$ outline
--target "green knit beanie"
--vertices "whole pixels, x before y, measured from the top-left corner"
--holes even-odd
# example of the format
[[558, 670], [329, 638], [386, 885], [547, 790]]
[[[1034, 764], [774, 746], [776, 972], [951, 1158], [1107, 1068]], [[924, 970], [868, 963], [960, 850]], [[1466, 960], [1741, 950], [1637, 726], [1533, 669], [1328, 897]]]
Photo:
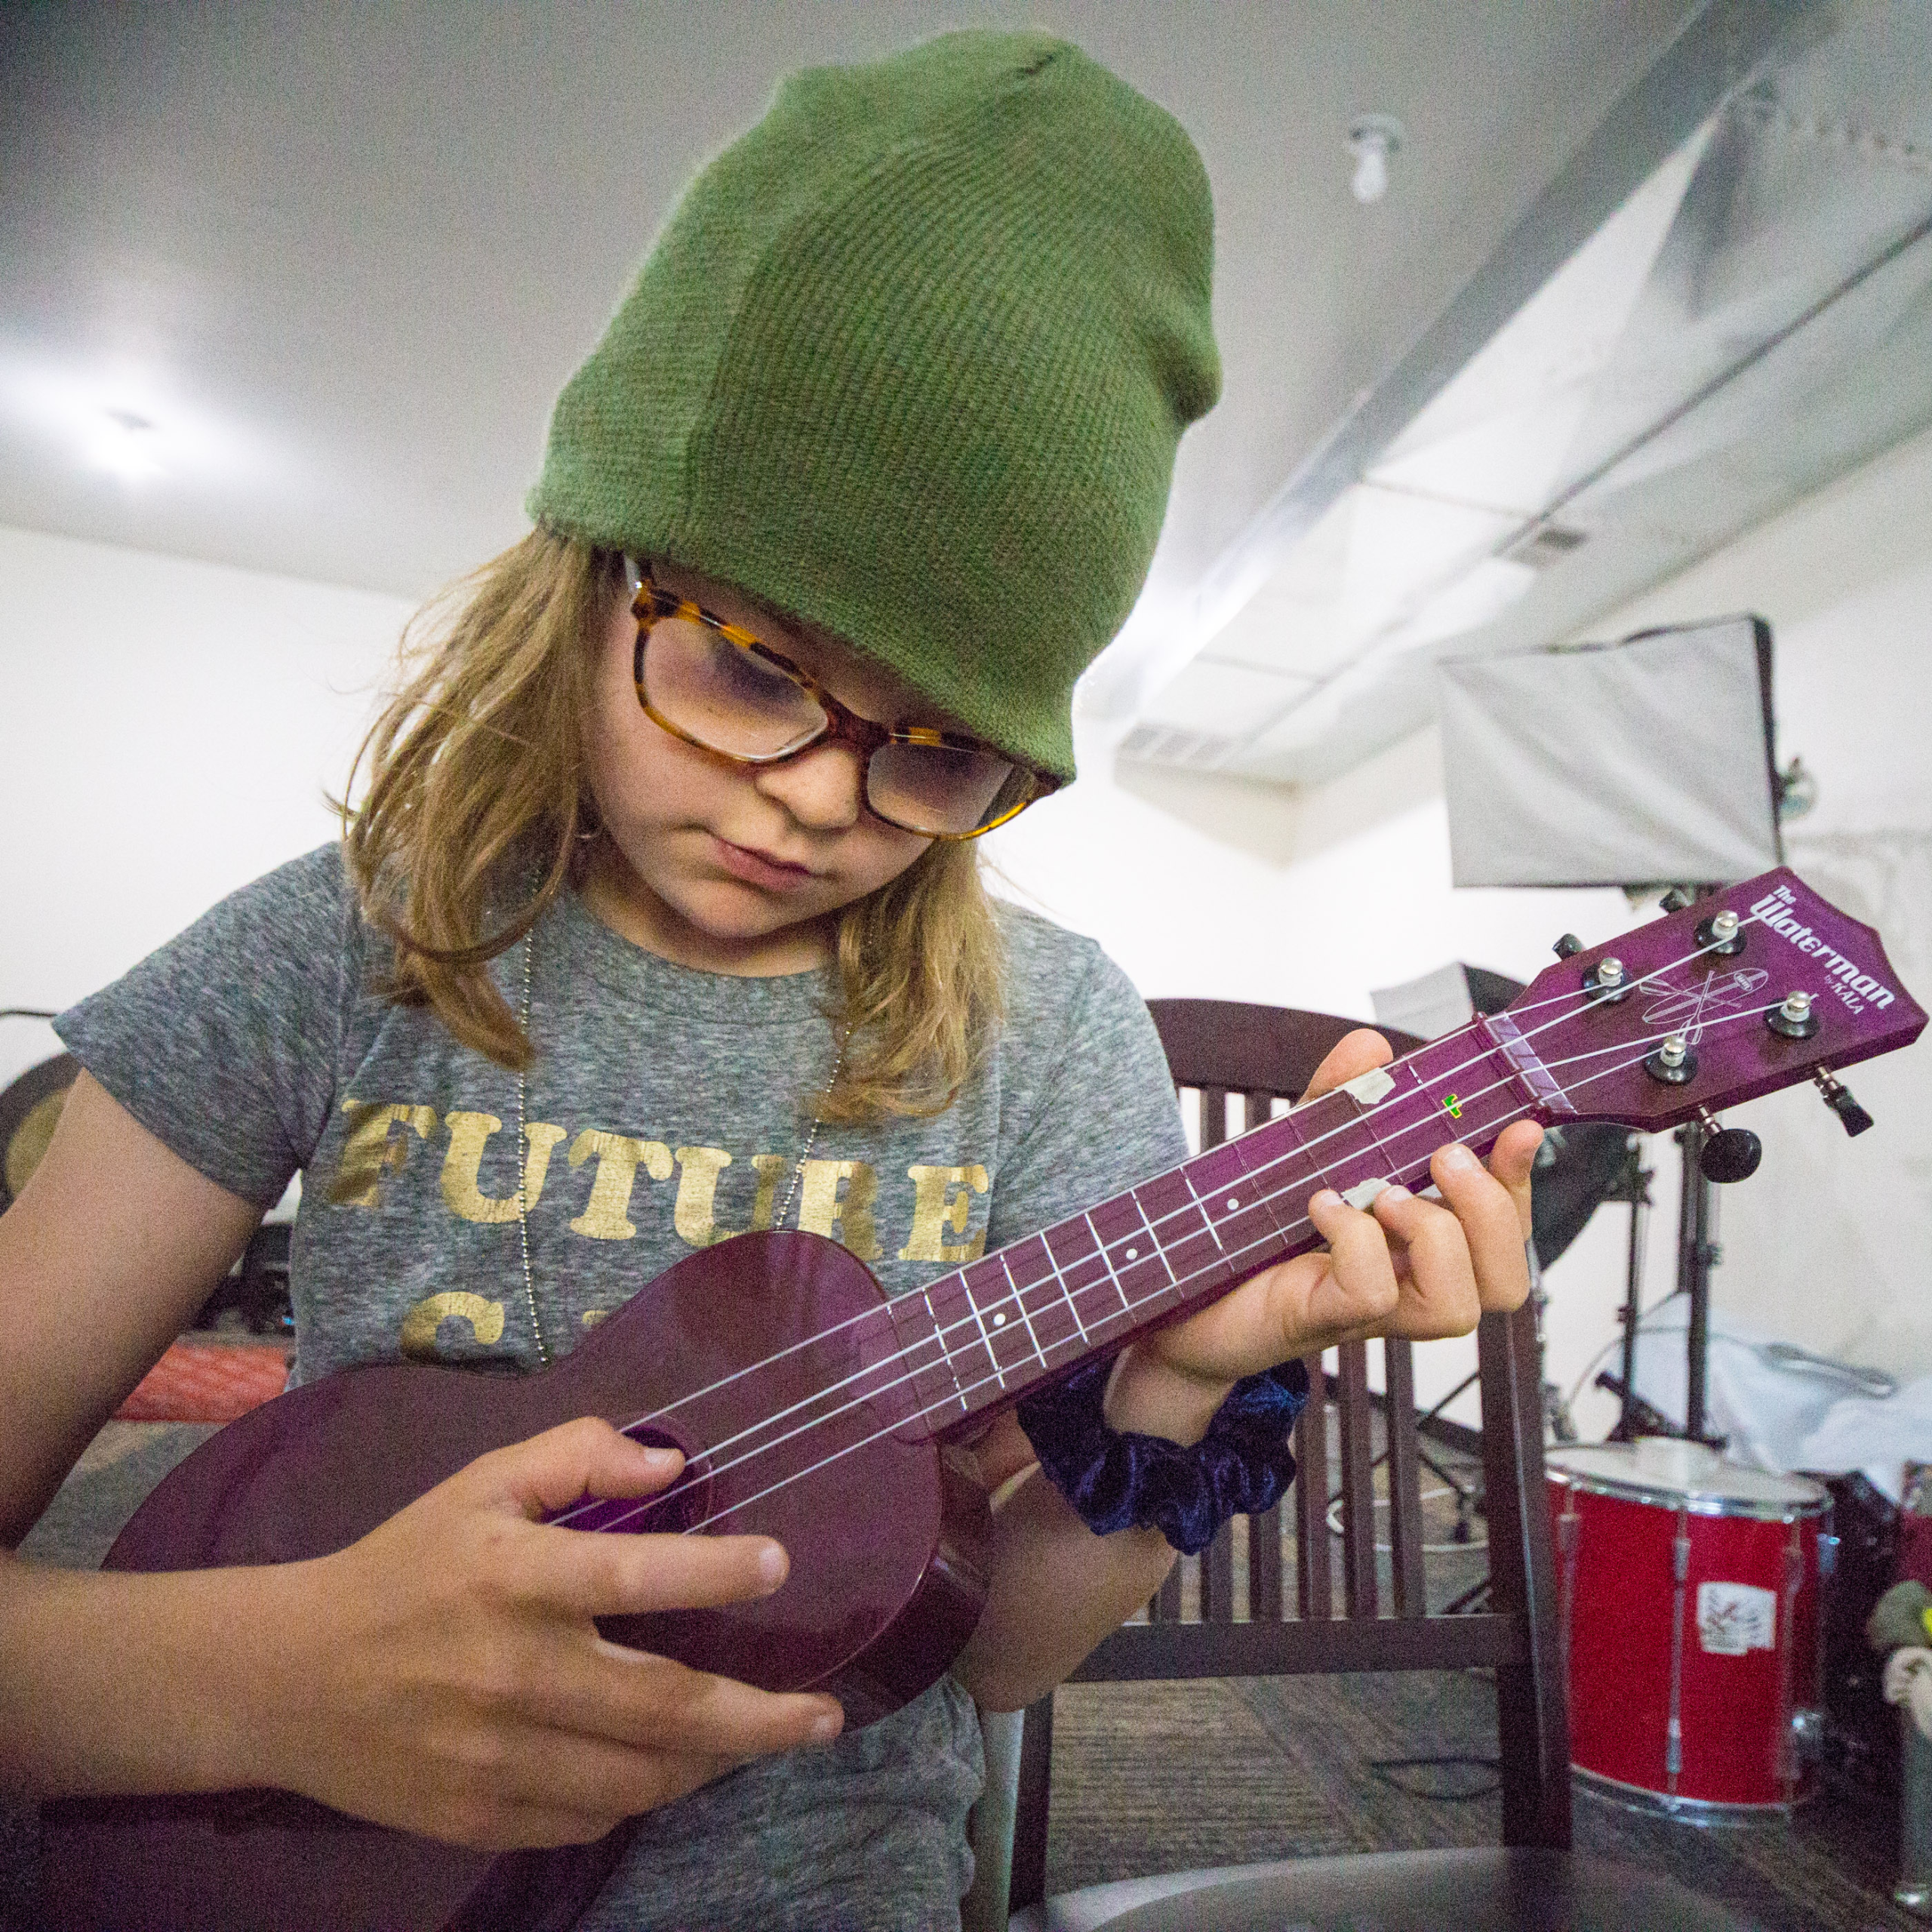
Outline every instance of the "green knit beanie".
[[1177, 122], [1075, 48], [1042, 34], [971, 31], [865, 66], [804, 70], [783, 82], [766, 118], [709, 164], [688, 191], [595, 349], [559, 397], [530, 513], [548, 527], [647, 558], [672, 558], [838, 635], [992, 743], [1032, 764], [1071, 777], [1072, 684], [1118, 629], [1142, 586], [1162, 520], [1178, 437], [1217, 398], [1220, 372], [1211, 325], [1211, 204], [1202, 164]]

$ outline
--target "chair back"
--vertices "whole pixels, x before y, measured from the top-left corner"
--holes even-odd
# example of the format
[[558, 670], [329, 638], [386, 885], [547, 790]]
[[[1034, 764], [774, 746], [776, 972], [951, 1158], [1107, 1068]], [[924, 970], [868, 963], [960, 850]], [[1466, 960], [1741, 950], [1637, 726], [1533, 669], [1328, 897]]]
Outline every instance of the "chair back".
[[[1320, 1355], [1306, 1358], [1311, 1395], [1295, 1426], [1294, 1575], [1287, 1584], [1279, 1508], [1224, 1528], [1200, 1558], [1182, 1558], [1148, 1607], [1147, 1619], [1112, 1633], [1072, 1675], [1075, 1682], [1492, 1666], [1497, 1674], [1505, 1844], [1567, 1848], [1570, 1841], [1569, 1748], [1543, 1456], [1540, 1371], [1533, 1310], [1484, 1318], [1478, 1329], [1484, 1483], [1491, 1571], [1486, 1608], [1432, 1616], [1425, 1597], [1420, 1467], [1411, 1343], [1381, 1341], [1391, 1563], [1386, 1606], [1377, 1576], [1369, 1343], [1343, 1345], [1331, 1389]], [[1198, 1094], [1203, 1148], [1266, 1120], [1278, 1102], [1295, 1103], [1330, 1049], [1359, 1021], [1223, 1000], [1158, 999], [1149, 1003], [1177, 1088]], [[1050, 1695], [1028, 1709], [1021, 1739], [1011, 1899], [1016, 1909], [1044, 1897], [1053, 1702]], [[1331, 1496], [1340, 1507], [1340, 1578], [1329, 1529]], [[1337, 1469], [1330, 1466], [1330, 1403], [1338, 1416]], [[1388, 1032], [1398, 1054], [1422, 1042]]]

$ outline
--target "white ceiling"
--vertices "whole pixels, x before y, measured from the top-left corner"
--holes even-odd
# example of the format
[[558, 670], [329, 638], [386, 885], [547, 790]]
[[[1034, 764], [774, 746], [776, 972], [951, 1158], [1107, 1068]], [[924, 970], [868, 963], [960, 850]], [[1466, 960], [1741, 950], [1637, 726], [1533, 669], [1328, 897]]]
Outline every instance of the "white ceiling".
[[[1217, 561], [1192, 601], [1107, 660], [1138, 657], [1123, 756], [1300, 785], [1332, 776], [1426, 722], [1435, 712], [1435, 660], [1537, 649], [1575, 635], [1780, 509], [1932, 422], [1932, 5], [1925, 0], [1718, 0], [1657, 62], [1417, 346], [1352, 409], [1333, 439]], [[1685, 623], [1723, 614], [1686, 608]]]
[[[978, 7], [937, 0], [730, 0], [706, 6], [524, 4], [108, 5], [66, 2], [0, 13], [0, 522], [417, 596], [516, 537], [553, 393], [593, 340], [652, 232], [703, 158], [758, 115], [781, 74], [802, 63], [865, 57], [964, 23], [1042, 24], [1069, 35], [1178, 115], [1204, 152], [1218, 207], [1217, 321], [1228, 372], [1225, 400], [1184, 445], [1154, 592], [1185, 595], [1363, 395], [1400, 362], [1692, 12], [1688, 0], [1041, 0]], [[1385, 202], [1365, 208], [1349, 196], [1346, 125], [1364, 109], [1395, 114], [1409, 131]], [[85, 444], [114, 410], [140, 417], [158, 474], [131, 483], [92, 466]]]

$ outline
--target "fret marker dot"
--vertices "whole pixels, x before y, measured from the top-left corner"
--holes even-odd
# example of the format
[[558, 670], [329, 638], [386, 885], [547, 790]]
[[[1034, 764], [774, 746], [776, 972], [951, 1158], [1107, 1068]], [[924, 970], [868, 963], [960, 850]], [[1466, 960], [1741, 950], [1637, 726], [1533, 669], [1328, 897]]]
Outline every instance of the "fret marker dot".
[[995, 1313], [993, 1318], [993, 1326], [998, 1327], [1004, 1325], [1008, 1318], [1004, 1313]]
[[1137, 1258], [1137, 1248], [1131, 1245], [1125, 1251], [1126, 1257], [1131, 1260]]
[[1238, 1205], [1238, 1198], [1235, 1197], [1229, 1197], [1226, 1202], [1226, 1206], [1229, 1210], [1232, 1211], [1237, 1208]]

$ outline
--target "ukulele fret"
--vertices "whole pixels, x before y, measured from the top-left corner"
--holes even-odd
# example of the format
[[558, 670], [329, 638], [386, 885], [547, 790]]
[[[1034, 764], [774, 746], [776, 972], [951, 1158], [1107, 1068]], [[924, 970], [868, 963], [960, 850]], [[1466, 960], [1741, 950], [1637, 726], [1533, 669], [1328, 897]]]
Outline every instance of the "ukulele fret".
[[1036, 1346], [1013, 1305], [1012, 1291], [1003, 1257], [998, 1253], [968, 1266], [961, 1275], [967, 1317], [977, 1329], [998, 1388], [1004, 1392], [1017, 1385], [1023, 1388], [1032, 1378], [1029, 1365], [1037, 1355]]
[[1223, 1255], [1219, 1241], [1209, 1226], [1183, 1167], [1137, 1184], [1132, 1191], [1151, 1230], [1156, 1233], [1160, 1253], [1174, 1279], [1175, 1303], [1232, 1283], [1232, 1272]]
[[1035, 1353], [1043, 1367], [1048, 1365], [1048, 1358], [1029, 1310], [1024, 1294], [1013, 1277], [1011, 1266], [1003, 1255], [999, 1257], [1006, 1281], [1009, 1298], [1017, 1310], [1021, 1321], [1025, 1325]]
[[1484, 1146], [1537, 1098], [1519, 1091], [1517, 1069], [1481, 1020], [1418, 1049], [1401, 1064], [1411, 1091], [1404, 1095], [1394, 1132], [1410, 1130], [1400, 1145], [1416, 1149], [1411, 1161], [1426, 1177], [1426, 1158], [1435, 1147], [1450, 1140]]
[[1035, 1235], [1004, 1251], [1008, 1275], [1022, 1310], [1040, 1344], [1040, 1358], [1044, 1365], [1056, 1367], [1086, 1352], [1088, 1343], [1065, 1272], [1044, 1237]]

